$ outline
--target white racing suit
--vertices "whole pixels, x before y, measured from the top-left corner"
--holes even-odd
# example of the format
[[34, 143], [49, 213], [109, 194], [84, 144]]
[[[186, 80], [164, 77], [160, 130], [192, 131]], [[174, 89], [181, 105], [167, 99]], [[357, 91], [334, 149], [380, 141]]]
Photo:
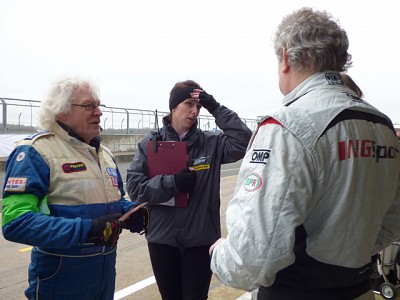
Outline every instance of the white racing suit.
[[356, 96], [351, 90], [344, 86], [338, 73], [327, 72], [312, 75], [303, 82], [284, 98], [284, 105], [275, 113], [262, 120], [250, 143], [239, 173], [235, 194], [227, 209], [227, 237], [219, 243], [213, 251], [211, 266], [212, 270], [222, 282], [233, 287], [250, 291], [260, 287], [259, 299], [354, 299], [370, 291], [370, 257], [400, 237], [400, 212], [399, 177], [400, 173], [399, 146], [391, 121], [376, 109]]

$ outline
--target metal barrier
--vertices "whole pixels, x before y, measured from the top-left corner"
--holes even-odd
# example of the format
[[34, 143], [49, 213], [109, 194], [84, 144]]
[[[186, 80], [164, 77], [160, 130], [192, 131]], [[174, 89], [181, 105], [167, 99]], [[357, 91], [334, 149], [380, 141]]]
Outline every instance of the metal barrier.
[[[170, 112], [115, 107], [107, 106], [101, 109], [103, 113], [101, 126], [104, 134], [142, 134], [157, 128], [157, 122], [162, 128], [162, 118]], [[38, 131], [38, 126], [37, 117], [41, 101], [10, 98], [0, 98], [2, 106], [1, 113], [0, 133], [9, 134], [32, 133]], [[214, 119], [211, 115], [199, 115], [198, 120], [198, 127], [205, 131], [217, 131], [218, 129]], [[257, 125], [257, 119], [242, 118], [243, 122], [253, 131]]]
[[[38, 109], [40, 105], [40, 101], [35, 100], [31, 100], [10, 98], [0, 98], [2, 105], [2, 110], [0, 110], [2, 115], [2, 122], [0, 123], [1, 133], [16, 133], [14, 134], [35, 132], [37, 126], [34, 118], [37, 114]], [[13, 120], [13, 123], [10, 123], [9, 120]], [[12, 131], [9, 127], [9, 124], [12, 128]]]

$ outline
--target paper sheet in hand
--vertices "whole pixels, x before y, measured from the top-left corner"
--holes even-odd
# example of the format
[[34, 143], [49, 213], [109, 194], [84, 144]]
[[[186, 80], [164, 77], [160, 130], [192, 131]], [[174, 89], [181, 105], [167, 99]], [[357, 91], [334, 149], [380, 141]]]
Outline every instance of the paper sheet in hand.
[[[186, 146], [186, 142], [168, 141], [157, 141], [157, 150], [158, 151], [154, 152], [152, 142], [150, 141], [147, 146], [148, 160], [148, 173], [150, 178], [151, 178], [157, 175], [169, 175], [176, 174], [184, 168], [188, 166], [188, 161], [189, 157], [187, 153]], [[188, 193], [178, 193], [172, 198], [168, 201], [160, 204], [165, 205], [180, 207], [187, 207]]]
[[131, 215], [138, 211], [139, 211], [140, 208], [144, 207], [146, 203], [143, 203], [133, 208], [128, 211], [117, 220], [122, 221], [124, 221], [128, 219]]

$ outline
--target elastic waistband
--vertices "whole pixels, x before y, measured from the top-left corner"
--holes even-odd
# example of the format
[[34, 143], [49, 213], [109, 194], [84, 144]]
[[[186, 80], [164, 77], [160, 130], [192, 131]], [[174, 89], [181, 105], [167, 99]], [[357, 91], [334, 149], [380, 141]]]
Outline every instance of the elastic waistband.
[[65, 249], [44, 248], [34, 247], [37, 251], [45, 254], [57, 256], [70, 257], [88, 257], [102, 255], [107, 255], [113, 253], [116, 249], [115, 247], [107, 246], [84, 245], [80, 245], [82, 246]]

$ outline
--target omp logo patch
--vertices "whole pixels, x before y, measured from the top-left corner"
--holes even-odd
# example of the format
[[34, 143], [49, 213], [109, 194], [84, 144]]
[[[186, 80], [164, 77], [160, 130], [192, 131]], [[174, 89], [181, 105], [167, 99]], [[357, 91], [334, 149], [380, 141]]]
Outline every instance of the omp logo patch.
[[253, 149], [253, 153], [252, 154], [250, 163], [256, 163], [267, 164], [267, 161], [270, 156], [271, 150], [267, 149]]
[[253, 173], [249, 175], [245, 181], [244, 187], [246, 191], [252, 192], [256, 191], [258, 189], [262, 186], [263, 182], [261, 178], [258, 174], [254, 173]]
[[79, 172], [86, 171], [87, 169], [86, 165], [82, 162], [76, 162], [72, 163], [66, 163], [62, 165], [62, 168], [63, 172], [68, 174], [69, 173]]
[[26, 186], [27, 178], [22, 178], [10, 177], [8, 179], [4, 189], [5, 192], [24, 192], [26, 188]]

